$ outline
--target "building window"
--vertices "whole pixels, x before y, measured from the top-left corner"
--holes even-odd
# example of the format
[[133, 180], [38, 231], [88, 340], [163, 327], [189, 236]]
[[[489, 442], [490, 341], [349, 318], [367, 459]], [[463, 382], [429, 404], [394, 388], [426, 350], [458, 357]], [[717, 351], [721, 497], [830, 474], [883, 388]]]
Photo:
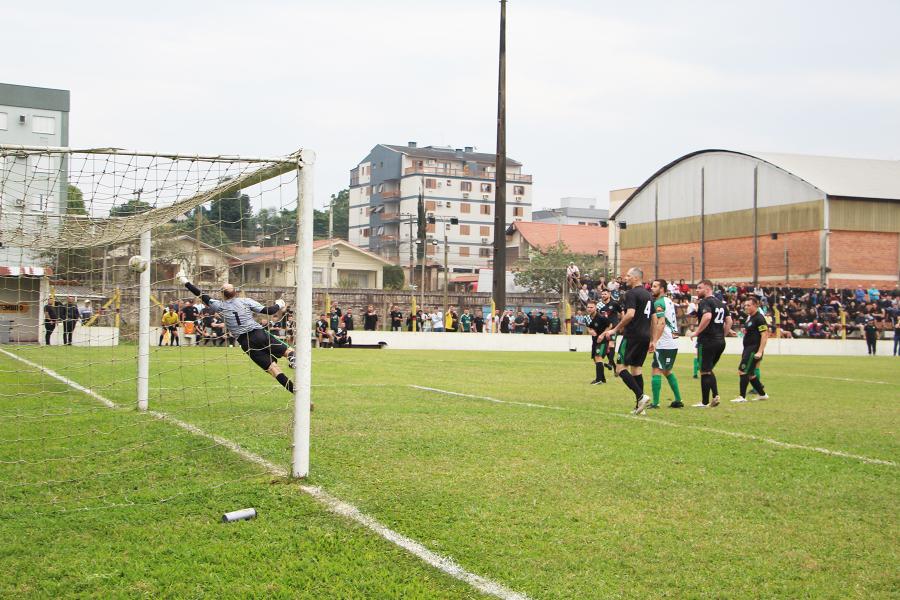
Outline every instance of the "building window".
[[486, 258], [491, 256], [491, 248], [487, 247], [483, 247], [479, 249], [479, 256], [483, 258]]
[[486, 237], [490, 236], [490, 226], [480, 226], [480, 234], [482, 237]]
[[470, 248], [466, 246], [461, 246], [459, 249], [459, 255], [462, 257], [468, 257], [470, 254]]
[[434, 233], [435, 231], [435, 223], [426, 223], [426, 232], [429, 233]]
[[516, 186], [513, 186], [514, 195], [516, 195], [520, 196], [524, 195], [524, 186], [518, 185], [514, 185]]
[[8, 114], [4, 112], [0, 112], [0, 130], [7, 130], [8, 128]]
[[270, 267], [265, 267], [264, 272], [264, 278], [267, 279], [269, 278], [271, 274]]
[[370, 233], [370, 229], [368, 228], [363, 228], [362, 231], [362, 237], [367, 238], [369, 237]]
[[522, 207], [513, 207], [513, 216], [523, 216], [524, 212], [524, 208]]
[[490, 193], [492, 190], [492, 184], [488, 183], [481, 183], [481, 184], [480, 188], [482, 193]]
[[588, 226], [599, 226], [599, 223], [595, 222], [592, 222], [588, 223]]
[[586, 222], [582, 221], [580, 221], [579, 220], [578, 225], [586, 225]]
[[452, 187], [452, 180], [448, 179], [446, 181], [446, 186], [448, 187]]
[[376, 235], [380, 236], [384, 234], [384, 228], [383, 226], [379, 226], [376, 231]]
[[470, 213], [471, 211], [471, 207], [470, 203], [461, 203], [460, 206], [460, 212], [463, 213]]
[[491, 206], [488, 204], [482, 204], [480, 208], [480, 213], [483, 215], [490, 215], [491, 213]]
[[323, 276], [323, 268], [314, 268], [312, 274], [312, 285], [322, 285], [324, 281]]
[[459, 227], [459, 231], [460, 235], [470, 235], [470, 225], [460, 225]]
[[436, 209], [436, 202], [431, 200], [426, 200], [425, 203], [425, 207], [426, 211], [431, 212], [435, 211]]
[[371, 196], [372, 192], [372, 186], [366, 186], [364, 189], [364, 194], [367, 196]]
[[34, 133], [52, 135], [56, 133], [55, 120], [53, 117], [37, 116], [32, 116], [32, 129]]
[[436, 253], [436, 246], [432, 244], [428, 244], [426, 247], [426, 254], [429, 255], [435, 255]]
[[468, 181], [464, 181], [460, 182], [460, 190], [463, 192], [470, 192], [472, 188], [472, 183]]
[[425, 181], [425, 188], [428, 189], [435, 189], [437, 186], [436, 179], [426, 178]]

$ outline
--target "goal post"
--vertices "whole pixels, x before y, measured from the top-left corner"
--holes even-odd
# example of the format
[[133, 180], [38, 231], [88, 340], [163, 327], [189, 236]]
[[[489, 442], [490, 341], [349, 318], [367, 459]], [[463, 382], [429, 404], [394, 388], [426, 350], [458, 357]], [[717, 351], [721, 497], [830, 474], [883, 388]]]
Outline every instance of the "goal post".
[[[268, 412], [276, 417], [265, 423], [279, 440], [291, 435], [290, 473], [295, 477], [309, 476], [312, 338], [314, 151], [306, 149], [278, 157], [150, 152], [118, 149], [0, 145], [0, 309], [21, 306], [28, 318], [16, 322], [12, 350], [23, 359], [59, 374], [79, 389], [141, 412], [162, 411], [182, 419], [198, 414], [214, 425]], [[283, 296], [293, 313], [278, 312], [286, 325], [280, 330], [295, 351], [292, 400], [285, 390], [290, 384], [255, 366], [236, 349], [229, 351], [227, 334], [217, 350], [191, 355], [188, 349], [164, 353], [153, 349], [169, 332], [160, 318], [174, 309], [177, 315], [191, 294], [175, 279], [181, 269], [197, 286], [217, 299], [223, 285], [231, 283], [267, 307]], [[77, 326], [49, 328], [54, 307], [68, 311], [74, 297]], [[22, 380], [21, 389], [0, 390], [0, 398], [37, 397]], [[182, 342], [190, 335], [197, 345], [201, 336], [178, 324]], [[85, 347], [81, 353], [47, 347], [70, 344]], [[81, 319], [84, 302], [93, 303], [93, 315]], [[170, 413], [166, 401], [177, 397], [179, 413]], [[253, 404], [257, 393], [268, 400], [262, 409]], [[103, 379], [103, 370], [123, 375]], [[208, 254], [217, 257], [211, 267]]]

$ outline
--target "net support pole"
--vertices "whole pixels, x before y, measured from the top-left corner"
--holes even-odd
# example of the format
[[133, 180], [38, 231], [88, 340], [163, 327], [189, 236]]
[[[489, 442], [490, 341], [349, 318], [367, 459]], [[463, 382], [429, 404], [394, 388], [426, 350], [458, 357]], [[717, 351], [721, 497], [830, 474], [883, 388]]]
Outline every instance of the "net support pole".
[[140, 256], [147, 260], [148, 264], [146, 269], [140, 273], [139, 288], [139, 327], [138, 350], [138, 374], [137, 383], [138, 411], [148, 411], [149, 389], [150, 322], [151, 270], [151, 231], [147, 230], [140, 234]]
[[292, 458], [292, 476], [299, 478], [305, 477], [309, 474], [310, 449], [311, 357], [312, 294], [313, 246], [313, 167], [316, 154], [310, 150], [302, 150], [298, 164], [297, 184], [298, 188], [296, 272], [295, 327], [296, 332], [295, 341], [296, 362], [294, 388], [295, 392]]

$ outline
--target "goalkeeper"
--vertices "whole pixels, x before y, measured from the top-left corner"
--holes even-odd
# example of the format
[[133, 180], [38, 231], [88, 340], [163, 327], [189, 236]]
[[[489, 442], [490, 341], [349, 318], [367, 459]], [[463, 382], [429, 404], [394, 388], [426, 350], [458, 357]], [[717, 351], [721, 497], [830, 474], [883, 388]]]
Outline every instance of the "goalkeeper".
[[177, 277], [191, 293], [200, 298], [205, 305], [222, 316], [227, 330], [238, 342], [242, 350], [259, 366], [273, 377], [289, 392], [294, 392], [293, 383], [281, 370], [277, 363], [277, 358], [287, 357], [289, 366], [293, 369], [295, 362], [294, 349], [289, 347], [281, 340], [269, 334], [254, 318], [254, 313], [274, 315], [284, 310], [286, 306], [284, 300], [278, 299], [273, 306], [266, 307], [253, 299], [236, 297], [237, 292], [232, 284], [224, 284], [221, 289], [224, 300], [214, 299], [189, 282], [183, 271], [179, 271]]

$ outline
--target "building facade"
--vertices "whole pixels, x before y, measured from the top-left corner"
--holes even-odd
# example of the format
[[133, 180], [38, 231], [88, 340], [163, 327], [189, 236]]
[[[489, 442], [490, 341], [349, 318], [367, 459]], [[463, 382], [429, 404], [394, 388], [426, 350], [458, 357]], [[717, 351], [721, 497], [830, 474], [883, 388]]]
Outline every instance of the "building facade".
[[608, 209], [597, 208], [597, 198], [587, 198], [567, 197], [560, 199], [560, 209], [548, 209], [533, 211], [532, 218], [533, 222], [560, 223], [566, 225], [601, 226], [608, 219], [609, 213]]
[[[410, 265], [410, 249], [415, 253], [417, 204], [420, 192], [424, 197], [426, 214], [436, 217], [436, 223], [427, 225], [427, 237], [436, 242], [426, 244], [427, 259], [443, 263], [445, 235], [449, 268], [452, 273], [474, 273], [490, 264], [492, 255], [496, 168], [494, 155], [476, 152], [470, 147], [459, 149], [428, 146], [420, 148], [412, 141], [406, 146], [378, 145], [350, 172], [349, 235], [351, 243], [405, 267]], [[507, 158], [507, 222], [531, 221], [532, 177], [522, 173], [522, 163]], [[450, 224], [450, 218], [458, 218], [458, 224]]]
[[683, 156], [659, 170], [632, 193], [612, 214], [618, 236], [615, 241], [620, 255], [617, 265], [622, 273], [630, 266], [641, 266], [647, 274], [668, 279], [710, 279], [731, 282], [757, 282], [766, 285], [820, 286], [837, 287], [860, 285], [894, 289], [900, 276], [900, 161], [760, 153], [751, 154], [725, 150], [703, 150]]
[[[0, 232], [21, 229], [47, 230], [47, 215], [64, 213], [67, 199], [67, 165], [63, 157], [18, 153], [2, 153], [0, 157]], [[70, 97], [69, 91], [0, 83], [0, 144], [30, 146], [68, 146], [68, 136]], [[0, 320], [13, 322], [11, 338], [14, 342], [34, 342], [39, 338], [42, 306], [49, 296], [49, 285], [45, 263], [50, 262], [38, 250], [1, 244], [0, 249]]]

